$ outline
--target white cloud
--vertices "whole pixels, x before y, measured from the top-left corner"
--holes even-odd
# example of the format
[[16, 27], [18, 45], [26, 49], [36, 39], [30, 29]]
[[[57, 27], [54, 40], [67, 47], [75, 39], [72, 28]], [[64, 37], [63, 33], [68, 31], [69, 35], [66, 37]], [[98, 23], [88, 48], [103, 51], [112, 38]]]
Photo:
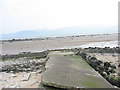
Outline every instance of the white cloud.
[[15, 32], [22, 30], [37, 29], [43, 29], [45, 28], [52, 29], [64, 27], [73, 27], [78, 26], [76, 27], [85, 26], [111, 26], [117, 25], [118, 21], [118, 1], [116, 0], [4, 0], [3, 3], [2, 9], [3, 9], [2, 29], [3, 34], [4, 33]]

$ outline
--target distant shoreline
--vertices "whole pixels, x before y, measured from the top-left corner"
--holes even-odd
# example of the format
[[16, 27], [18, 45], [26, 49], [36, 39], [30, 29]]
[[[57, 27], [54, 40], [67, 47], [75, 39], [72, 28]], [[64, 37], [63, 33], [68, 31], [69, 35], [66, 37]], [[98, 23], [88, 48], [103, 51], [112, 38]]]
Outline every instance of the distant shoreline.
[[117, 34], [119, 35], [120, 33], [107, 33], [105, 34], [84, 34], [78, 35], [74, 35], [60, 36], [56, 36], [46, 37], [48, 36], [42, 37], [33, 37], [23, 38], [19, 38], [5, 39], [1, 39], [0, 42], [5, 42], [18, 41], [25, 41], [38, 40], [45, 40], [57, 38], [71, 37], [79, 37], [84, 36], [82, 37], [87, 36], [93, 36], [100, 35], [104, 35]]

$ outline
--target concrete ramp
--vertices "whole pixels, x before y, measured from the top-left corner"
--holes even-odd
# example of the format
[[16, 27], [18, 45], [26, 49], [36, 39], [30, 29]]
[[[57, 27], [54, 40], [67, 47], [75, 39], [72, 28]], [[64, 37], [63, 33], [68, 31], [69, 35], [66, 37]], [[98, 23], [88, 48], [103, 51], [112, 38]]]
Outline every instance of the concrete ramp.
[[111, 84], [109, 83], [100, 75], [90, 66], [79, 56], [67, 54], [63, 53], [63, 54], [59, 52], [55, 52], [50, 54], [50, 58], [46, 64], [46, 66], [47, 70], [41, 75], [42, 77], [41, 83], [44, 85], [49, 86], [60, 88], [68, 88], [66, 89], [75, 88], [113, 88]]

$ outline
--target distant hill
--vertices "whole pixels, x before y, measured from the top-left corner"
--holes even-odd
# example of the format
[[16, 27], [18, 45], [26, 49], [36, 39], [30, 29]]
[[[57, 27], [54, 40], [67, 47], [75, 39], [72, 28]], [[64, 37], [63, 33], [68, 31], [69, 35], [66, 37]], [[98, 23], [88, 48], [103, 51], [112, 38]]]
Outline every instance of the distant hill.
[[81, 27], [71, 27], [67, 28], [62, 28], [51, 30], [46, 30], [48, 29], [42, 30], [25, 30], [18, 32], [14, 33], [4, 34], [0, 35], [3, 37], [1, 38], [2, 40], [7, 39], [14, 39], [12, 38], [16, 39], [20, 38], [18, 39], [25, 38], [32, 38], [45, 37], [49, 37], [64, 36], [78, 35], [82, 35], [85, 34], [83, 35], [90, 34], [99, 34], [112, 33], [116, 33], [118, 32], [117, 27], [106, 27], [108, 28], [102, 27], [93, 27], [95, 28], [91, 27], [86, 27], [88, 28], [84, 27], [79, 28]]

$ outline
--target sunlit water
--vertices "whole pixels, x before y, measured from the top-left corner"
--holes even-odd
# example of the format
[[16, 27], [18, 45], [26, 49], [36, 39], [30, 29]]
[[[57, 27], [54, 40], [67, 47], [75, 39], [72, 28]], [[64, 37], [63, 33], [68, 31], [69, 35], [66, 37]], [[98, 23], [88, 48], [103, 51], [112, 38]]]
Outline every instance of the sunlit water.
[[96, 47], [104, 48], [105, 47], [110, 47], [111, 48], [120, 46], [118, 45], [118, 41], [107, 41], [105, 42], [96, 42], [82, 45], [78, 46], [74, 46], [70, 47], [58, 48], [61, 49], [65, 49], [70, 48], [68, 49], [73, 48], [83, 48]]
[[108, 47], [113, 48], [114, 47], [118, 47], [118, 41], [109, 41], [107, 42], [96, 42], [83, 45], [80, 45], [81, 48], [96, 47], [100, 47], [101, 48]]
[[113, 48], [114, 47], [118, 47], [118, 41], [107, 41], [105, 42], [96, 42], [82, 45], [78, 46], [68, 46], [70, 47], [57, 48], [58, 49], [65, 49], [78, 48], [85, 48], [94, 47], [98, 47], [102, 48], [107, 47]]

